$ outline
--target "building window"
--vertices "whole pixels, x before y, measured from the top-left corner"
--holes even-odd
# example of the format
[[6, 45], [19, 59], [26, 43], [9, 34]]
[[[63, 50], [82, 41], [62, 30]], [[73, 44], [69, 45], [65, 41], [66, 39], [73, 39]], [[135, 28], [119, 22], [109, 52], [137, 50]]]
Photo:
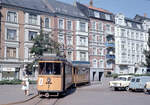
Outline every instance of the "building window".
[[103, 31], [103, 26], [102, 22], [99, 22], [98, 25], [98, 29], [99, 31]]
[[59, 26], [58, 24], [59, 28], [58, 26], [59, 29], [64, 29], [64, 23], [62, 19], [59, 19]]
[[67, 45], [72, 45], [72, 36], [70, 35], [71, 36], [67, 36]]
[[59, 33], [59, 34], [58, 38], [60, 43], [64, 43], [64, 37], [63, 33]]
[[84, 46], [86, 43], [86, 37], [80, 37], [80, 45]]
[[81, 32], [85, 32], [86, 26], [87, 25], [83, 22], [80, 22], [80, 30]]
[[12, 11], [8, 11], [7, 14], [7, 21], [10, 22], [17, 22], [17, 13]]
[[97, 39], [95, 34], [93, 34], [92, 39], [94, 43]]
[[67, 30], [71, 30], [72, 28], [72, 22], [71, 21], [67, 21]]
[[33, 14], [29, 14], [29, 24], [37, 25], [37, 15]]
[[95, 58], [93, 61], [93, 67], [96, 68], [97, 66], [97, 60]]
[[16, 40], [17, 35], [16, 34], [16, 30], [14, 29], [7, 29], [7, 40]]
[[97, 52], [96, 48], [93, 48], [93, 55], [96, 55], [97, 53]]
[[106, 30], [107, 32], [111, 32], [111, 28], [109, 24], [106, 24]]
[[92, 30], [96, 30], [96, 22], [94, 20], [92, 23]]
[[86, 61], [86, 52], [80, 52], [80, 61]]
[[29, 37], [28, 35], [29, 41], [33, 41], [37, 35], [37, 32], [31, 31], [29, 31]]
[[48, 28], [49, 28], [49, 18], [45, 18], [45, 27]]
[[16, 48], [8, 47], [7, 48], [7, 58], [16, 58]]
[[121, 36], [124, 37], [125, 37], [125, 30], [123, 29], [121, 29]]
[[104, 49], [102, 48], [100, 48], [100, 55], [103, 56], [104, 54]]
[[32, 57], [31, 48], [28, 48], [28, 59], [31, 59]]

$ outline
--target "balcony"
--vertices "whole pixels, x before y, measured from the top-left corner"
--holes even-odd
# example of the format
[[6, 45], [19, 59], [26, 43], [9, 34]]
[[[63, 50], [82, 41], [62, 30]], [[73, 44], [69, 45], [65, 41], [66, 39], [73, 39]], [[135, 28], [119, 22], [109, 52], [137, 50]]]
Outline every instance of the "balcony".
[[115, 55], [111, 55], [107, 54], [106, 57], [108, 59], [115, 59]]
[[115, 44], [113, 43], [105, 43], [105, 46], [108, 47], [115, 47]]

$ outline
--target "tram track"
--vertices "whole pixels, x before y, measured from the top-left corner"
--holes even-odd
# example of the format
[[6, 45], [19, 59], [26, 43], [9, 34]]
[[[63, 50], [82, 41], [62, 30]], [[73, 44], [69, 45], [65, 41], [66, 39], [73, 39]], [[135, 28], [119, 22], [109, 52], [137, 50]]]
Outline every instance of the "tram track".
[[56, 98], [47, 98], [49, 99], [45, 98], [47, 99], [41, 99], [37, 101], [34, 105], [57, 105], [57, 104], [60, 99], [58, 98], [54, 99]]

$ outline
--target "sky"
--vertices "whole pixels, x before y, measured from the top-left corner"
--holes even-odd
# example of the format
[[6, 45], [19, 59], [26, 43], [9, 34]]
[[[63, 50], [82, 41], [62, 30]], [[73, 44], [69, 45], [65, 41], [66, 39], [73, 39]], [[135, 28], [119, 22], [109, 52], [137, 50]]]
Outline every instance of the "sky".
[[[150, 0], [93, 0], [93, 5], [98, 8], [102, 8], [107, 10], [115, 14], [118, 13], [122, 13], [127, 17], [132, 18], [137, 14], [142, 15], [140, 16], [144, 16], [144, 13], [146, 13], [148, 18], [149, 16], [150, 18]], [[77, 1], [84, 4], [89, 4], [89, 1], [91, 0], [75, 0]], [[74, 0], [57, 0], [60, 1], [67, 3], [73, 4]]]

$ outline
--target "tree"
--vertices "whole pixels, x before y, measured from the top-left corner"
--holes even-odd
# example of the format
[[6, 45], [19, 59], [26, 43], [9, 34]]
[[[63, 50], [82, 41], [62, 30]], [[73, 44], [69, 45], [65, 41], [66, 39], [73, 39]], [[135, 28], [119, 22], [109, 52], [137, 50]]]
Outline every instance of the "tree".
[[27, 74], [31, 74], [31, 73], [33, 70], [33, 65], [36, 65], [40, 57], [44, 55], [43, 54], [44, 52], [52, 54], [53, 52], [53, 54], [55, 53], [56, 55], [60, 55], [60, 44], [51, 38], [46, 34], [45, 35], [41, 29], [39, 36], [38, 34], [33, 41], [34, 41], [34, 43], [32, 47], [30, 52], [34, 57], [34, 61], [31, 63], [26, 66], [28, 66], [27, 73]]
[[148, 46], [148, 50], [144, 50], [144, 54], [146, 58], [146, 62], [145, 66], [148, 68], [150, 68], [150, 29], [148, 32], [148, 40], [147, 44]]

